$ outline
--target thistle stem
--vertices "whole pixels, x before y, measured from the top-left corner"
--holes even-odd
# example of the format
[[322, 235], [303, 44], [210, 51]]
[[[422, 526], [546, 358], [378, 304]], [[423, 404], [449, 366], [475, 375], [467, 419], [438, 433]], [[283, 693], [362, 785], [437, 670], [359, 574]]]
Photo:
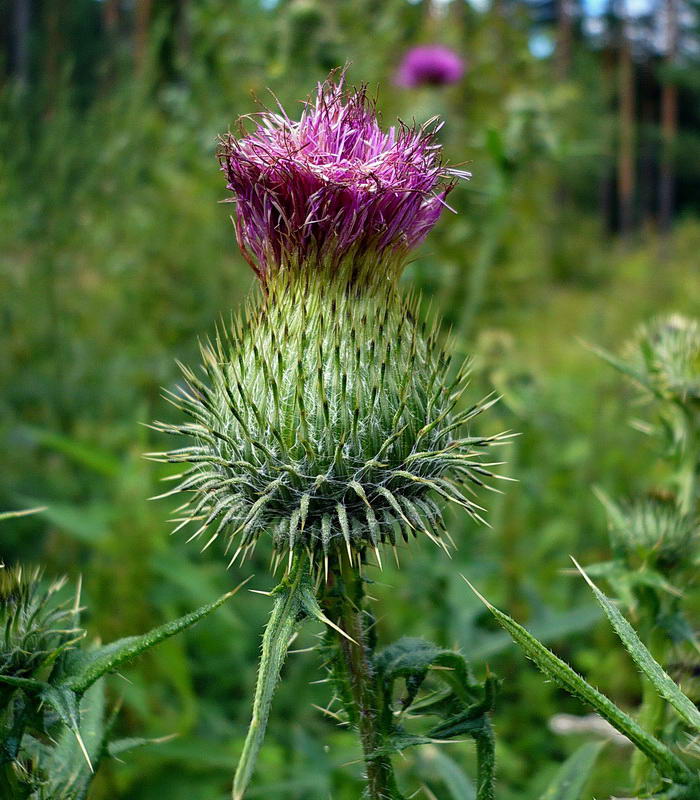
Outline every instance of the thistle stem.
[[339, 579], [338, 591], [334, 592], [328, 607], [329, 614], [354, 642], [339, 634], [337, 638], [342, 662], [347, 672], [352, 699], [356, 709], [358, 731], [366, 766], [367, 796], [370, 800], [401, 800], [389, 755], [379, 753], [383, 743], [380, 721], [376, 684], [362, 606], [364, 592], [360, 574], [347, 557], [341, 556], [336, 575]]
[[477, 800], [494, 800], [495, 796], [495, 738], [490, 724], [488, 720], [479, 734], [474, 737], [476, 745], [477, 765]]
[[250, 781], [265, 734], [272, 702], [291, 639], [304, 613], [303, 593], [304, 583], [308, 576], [308, 559], [305, 553], [295, 555], [290, 571], [273, 591], [275, 601], [271, 615], [263, 635], [261, 656], [250, 725], [234, 778], [232, 793], [233, 800], [241, 800]]

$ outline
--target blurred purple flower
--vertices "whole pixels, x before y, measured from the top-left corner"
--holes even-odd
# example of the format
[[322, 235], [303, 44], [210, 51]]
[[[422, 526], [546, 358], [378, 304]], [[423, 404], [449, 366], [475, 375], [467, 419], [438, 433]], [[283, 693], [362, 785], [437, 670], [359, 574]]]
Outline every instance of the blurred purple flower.
[[373, 269], [389, 255], [399, 270], [407, 252], [425, 238], [445, 206], [444, 199], [457, 177], [470, 177], [467, 172], [443, 168], [439, 145], [433, 141], [442, 124], [410, 128], [402, 124], [385, 132], [379, 126], [375, 105], [368, 99], [366, 87], [351, 91], [344, 89], [342, 76], [336, 83], [332, 78], [319, 85], [315, 100], [306, 100], [299, 121], [291, 120], [283, 108], [254, 115], [255, 129], [238, 137], [230, 133], [221, 138], [219, 157], [237, 206], [235, 223], [238, 243], [246, 258], [263, 282], [281, 267], [304, 263], [304, 268], [320, 266], [335, 270], [350, 259], [356, 262], [370, 255]]
[[456, 83], [462, 78], [465, 68], [464, 61], [453, 49], [440, 45], [426, 45], [412, 48], [404, 56], [399, 66], [395, 79], [396, 84], [403, 87], [412, 88], [424, 85], [446, 85]]

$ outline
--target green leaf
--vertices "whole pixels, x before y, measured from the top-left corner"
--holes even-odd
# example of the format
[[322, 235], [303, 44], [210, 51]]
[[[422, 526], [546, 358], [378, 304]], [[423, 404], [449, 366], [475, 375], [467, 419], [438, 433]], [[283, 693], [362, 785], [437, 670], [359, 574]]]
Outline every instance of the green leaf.
[[[210, 598], [219, 594], [220, 589], [215, 578], [220, 572], [210, 570], [208, 565], [195, 564], [182, 552], [171, 548], [154, 553], [151, 563], [153, 569], [171, 585], [176, 592], [178, 597], [186, 598], [194, 605], [202, 605]], [[223, 605], [217, 615], [217, 619], [224, 619], [228, 625], [242, 627], [233, 605]]]
[[436, 780], [441, 780], [452, 800], [476, 800], [476, 791], [471, 780], [451, 758], [434, 745], [427, 745], [420, 754], [421, 767], [425, 764]]
[[[50, 797], [71, 798], [71, 800], [84, 800], [94, 775], [89, 767], [79, 743], [72, 731], [64, 729], [53, 748], [49, 751], [50, 757], [45, 772]], [[106, 736], [104, 682], [98, 680], [87, 692], [80, 703], [79, 726], [80, 734], [91, 763], [96, 767], [104, 752]]]
[[658, 390], [641, 374], [636, 370], [627, 362], [615, 356], [604, 349], [583, 341], [584, 346], [596, 355], [621, 373], [629, 377], [636, 382], [649, 391], [660, 397]]
[[65, 435], [55, 432], [33, 427], [25, 428], [35, 441], [44, 446], [68, 457], [78, 464], [86, 467], [97, 473], [110, 477], [117, 476], [122, 468], [120, 461], [107, 451], [84, 443]]
[[414, 696], [431, 666], [446, 668], [436, 673], [453, 689], [463, 703], [470, 703], [476, 698], [475, 690], [478, 686], [464, 657], [458, 652], [444, 649], [422, 639], [410, 637], [403, 637], [379, 652], [375, 659], [374, 664], [379, 676], [385, 684], [385, 692], [391, 697], [394, 682], [400, 678], [405, 678], [408, 690], [412, 688]]
[[606, 742], [588, 742], [579, 748], [562, 764], [550, 785], [541, 796], [539, 800], [581, 800], [584, 790], [597, 759]]
[[41, 693], [41, 699], [55, 710], [62, 722], [74, 735], [90, 771], [93, 772], [93, 766], [82, 736], [80, 729], [79, 700], [77, 693], [66, 687], [48, 685]]
[[174, 738], [175, 734], [167, 737], [157, 738], [129, 737], [109, 742], [107, 746], [107, 751], [110, 756], [116, 758], [124, 753], [146, 746], [152, 745], [156, 745]]
[[63, 532], [82, 542], [93, 545], [99, 544], [108, 538], [111, 508], [106, 504], [97, 503], [85, 505], [77, 505], [52, 503], [37, 510], [41, 511], [42, 515]]
[[[543, 615], [533, 620], [531, 626], [533, 635], [540, 641], [547, 642], [561, 639], [574, 633], [579, 633], [589, 629], [602, 618], [601, 610], [593, 603], [572, 609]], [[477, 636], [476, 641], [469, 649], [470, 657], [474, 663], [487, 661], [512, 645], [512, 639], [505, 633], [498, 632]]]
[[679, 758], [661, 742], [642, 729], [639, 724], [581, 677], [568, 665], [550, 651], [514, 620], [489, 603], [465, 578], [468, 585], [482, 601], [500, 624], [546, 676], [573, 695], [592, 707], [605, 719], [624, 735], [655, 764], [663, 776], [686, 783], [693, 778], [691, 772]]
[[162, 625], [143, 635], [126, 637], [88, 652], [68, 651], [60, 666], [60, 677], [58, 683], [62, 686], [70, 689], [79, 695], [86, 691], [94, 682], [108, 672], [113, 672], [121, 665], [168, 638], [186, 629], [216, 609], [239, 591], [254, 576], [250, 576], [237, 587], [212, 603], [203, 606], [191, 613]]
[[574, 558], [575, 565], [589, 585], [627, 651], [661, 696], [671, 704], [686, 723], [694, 729], [700, 731], [700, 713], [693, 702], [681, 691], [675, 682], [656, 661], [630, 624], [611, 600], [599, 590]]

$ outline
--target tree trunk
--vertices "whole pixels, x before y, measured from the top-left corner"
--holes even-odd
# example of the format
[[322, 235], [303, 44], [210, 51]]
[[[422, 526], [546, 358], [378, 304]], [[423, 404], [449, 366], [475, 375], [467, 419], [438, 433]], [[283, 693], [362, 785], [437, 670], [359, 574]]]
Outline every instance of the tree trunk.
[[556, 0], [557, 18], [557, 34], [555, 58], [555, 66], [556, 76], [559, 81], [566, 81], [570, 76], [572, 60], [573, 30], [573, 0]]
[[178, 67], [184, 75], [187, 71], [191, 57], [192, 49], [192, 44], [189, 13], [189, 0], [179, 0], [178, 4], [177, 23], [177, 47]]
[[617, 170], [618, 192], [619, 226], [621, 233], [626, 234], [631, 231], [634, 221], [635, 187], [635, 96], [634, 67], [630, 43], [627, 34], [625, 21], [623, 19], [620, 36], [618, 75], [618, 101], [619, 105], [618, 128], [618, 166]]
[[149, 37], [152, 7], [152, 0], [137, 0], [135, 6], [134, 39], [134, 68], [136, 75], [142, 75], [147, 65], [149, 45]]
[[65, 0], [53, 0], [45, 6], [44, 17], [43, 56], [42, 65], [47, 91], [47, 98], [46, 113], [49, 117], [53, 111], [53, 107], [57, 97], [61, 81], [62, 61], [65, 43], [61, 24], [65, 10]]
[[[615, 164], [616, 140], [606, 129], [605, 137], [603, 167], [600, 174], [598, 191], [600, 215], [604, 231], [609, 234], [613, 233], [616, 229]], [[608, 45], [603, 49], [601, 69], [604, 92], [605, 109], [613, 109], [616, 101], [615, 79], [616, 69], [616, 57], [614, 49]]]
[[108, 36], [113, 37], [116, 33], [119, 27], [120, 15], [119, 0], [103, 0], [102, 5], [102, 15], [104, 28]]
[[[674, 150], [678, 126], [678, 91], [672, 76], [667, 75], [662, 87], [661, 102], [661, 130], [662, 146], [659, 179], [659, 227], [664, 234], [670, 230], [674, 209], [674, 186], [675, 182], [674, 165]], [[665, 63], [668, 68], [672, 67], [676, 59], [678, 48], [678, 0], [665, 0], [665, 9], [667, 32], [667, 39]]]
[[17, 82], [22, 86], [26, 86], [29, 78], [29, 33], [31, 10], [31, 0], [15, 0], [13, 8], [12, 30], [13, 40], [13, 51], [12, 72]]

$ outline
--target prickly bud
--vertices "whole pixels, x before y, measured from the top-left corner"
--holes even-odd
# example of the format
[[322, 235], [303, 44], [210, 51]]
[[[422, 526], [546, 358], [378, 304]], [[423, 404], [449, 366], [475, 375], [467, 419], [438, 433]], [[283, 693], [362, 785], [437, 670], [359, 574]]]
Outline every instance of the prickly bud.
[[0, 644], [0, 675], [15, 678], [31, 678], [44, 667], [53, 662], [64, 648], [77, 639], [81, 633], [75, 626], [77, 610], [58, 601], [57, 594], [64, 585], [64, 580], [57, 581], [48, 586], [43, 586], [40, 569], [16, 568], [0, 568], [0, 629], [2, 633]]
[[315, 563], [339, 546], [354, 554], [403, 537], [422, 535], [444, 546], [440, 502], [453, 501], [478, 520], [483, 509], [464, 494], [465, 484], [482, 486], [493, 474], [480, 459], [485, 448], [503, 439], [470, 435], [468, 425], [492, 400], [463, 409], [459, 403], [468, 381], [464, 364], [455, 370], [435, 334], [417, 323], [413, 302], [403, 300], [391, 285], [355, 292], [346, 282], [307, 272], [300, 276], [283, 272], [269, 286], [261, 302], [203, 349], [205, 378], [184, 368], [186, 384], [173, 400], [192, 420], [180, 425], [158, 424], [160, 430], [193, 438], [194, 444], [156, 456], [163, 460], [190, 464], [176, 490], [192, 493], [179, 525], [196, 524], [192, 538], [205, 536], [205, 548], [224, 533], [237, 543], [236, 555], [250, 553], [262, 531], [271, 531], [279, 555], [305, 548], [315, 556]]
[[700, 323], [696, 320], [674, 313], [659, 317], [640, 327], [634, 339], [627, 347], [628, 359], [633, 368], [641, 377], [643, 383], [662, 396], [683, 403], [700, 403]]
[[681, 513], [673, 503], [652, 497], [648, 497], [623, 505], [606, 503], [610, 522], [610, 537], [613, 548], [627, 559], [639, 564], [656, 566], [665, 572], [691, 562], [698, 533], [698, 523], [696, 519]]

